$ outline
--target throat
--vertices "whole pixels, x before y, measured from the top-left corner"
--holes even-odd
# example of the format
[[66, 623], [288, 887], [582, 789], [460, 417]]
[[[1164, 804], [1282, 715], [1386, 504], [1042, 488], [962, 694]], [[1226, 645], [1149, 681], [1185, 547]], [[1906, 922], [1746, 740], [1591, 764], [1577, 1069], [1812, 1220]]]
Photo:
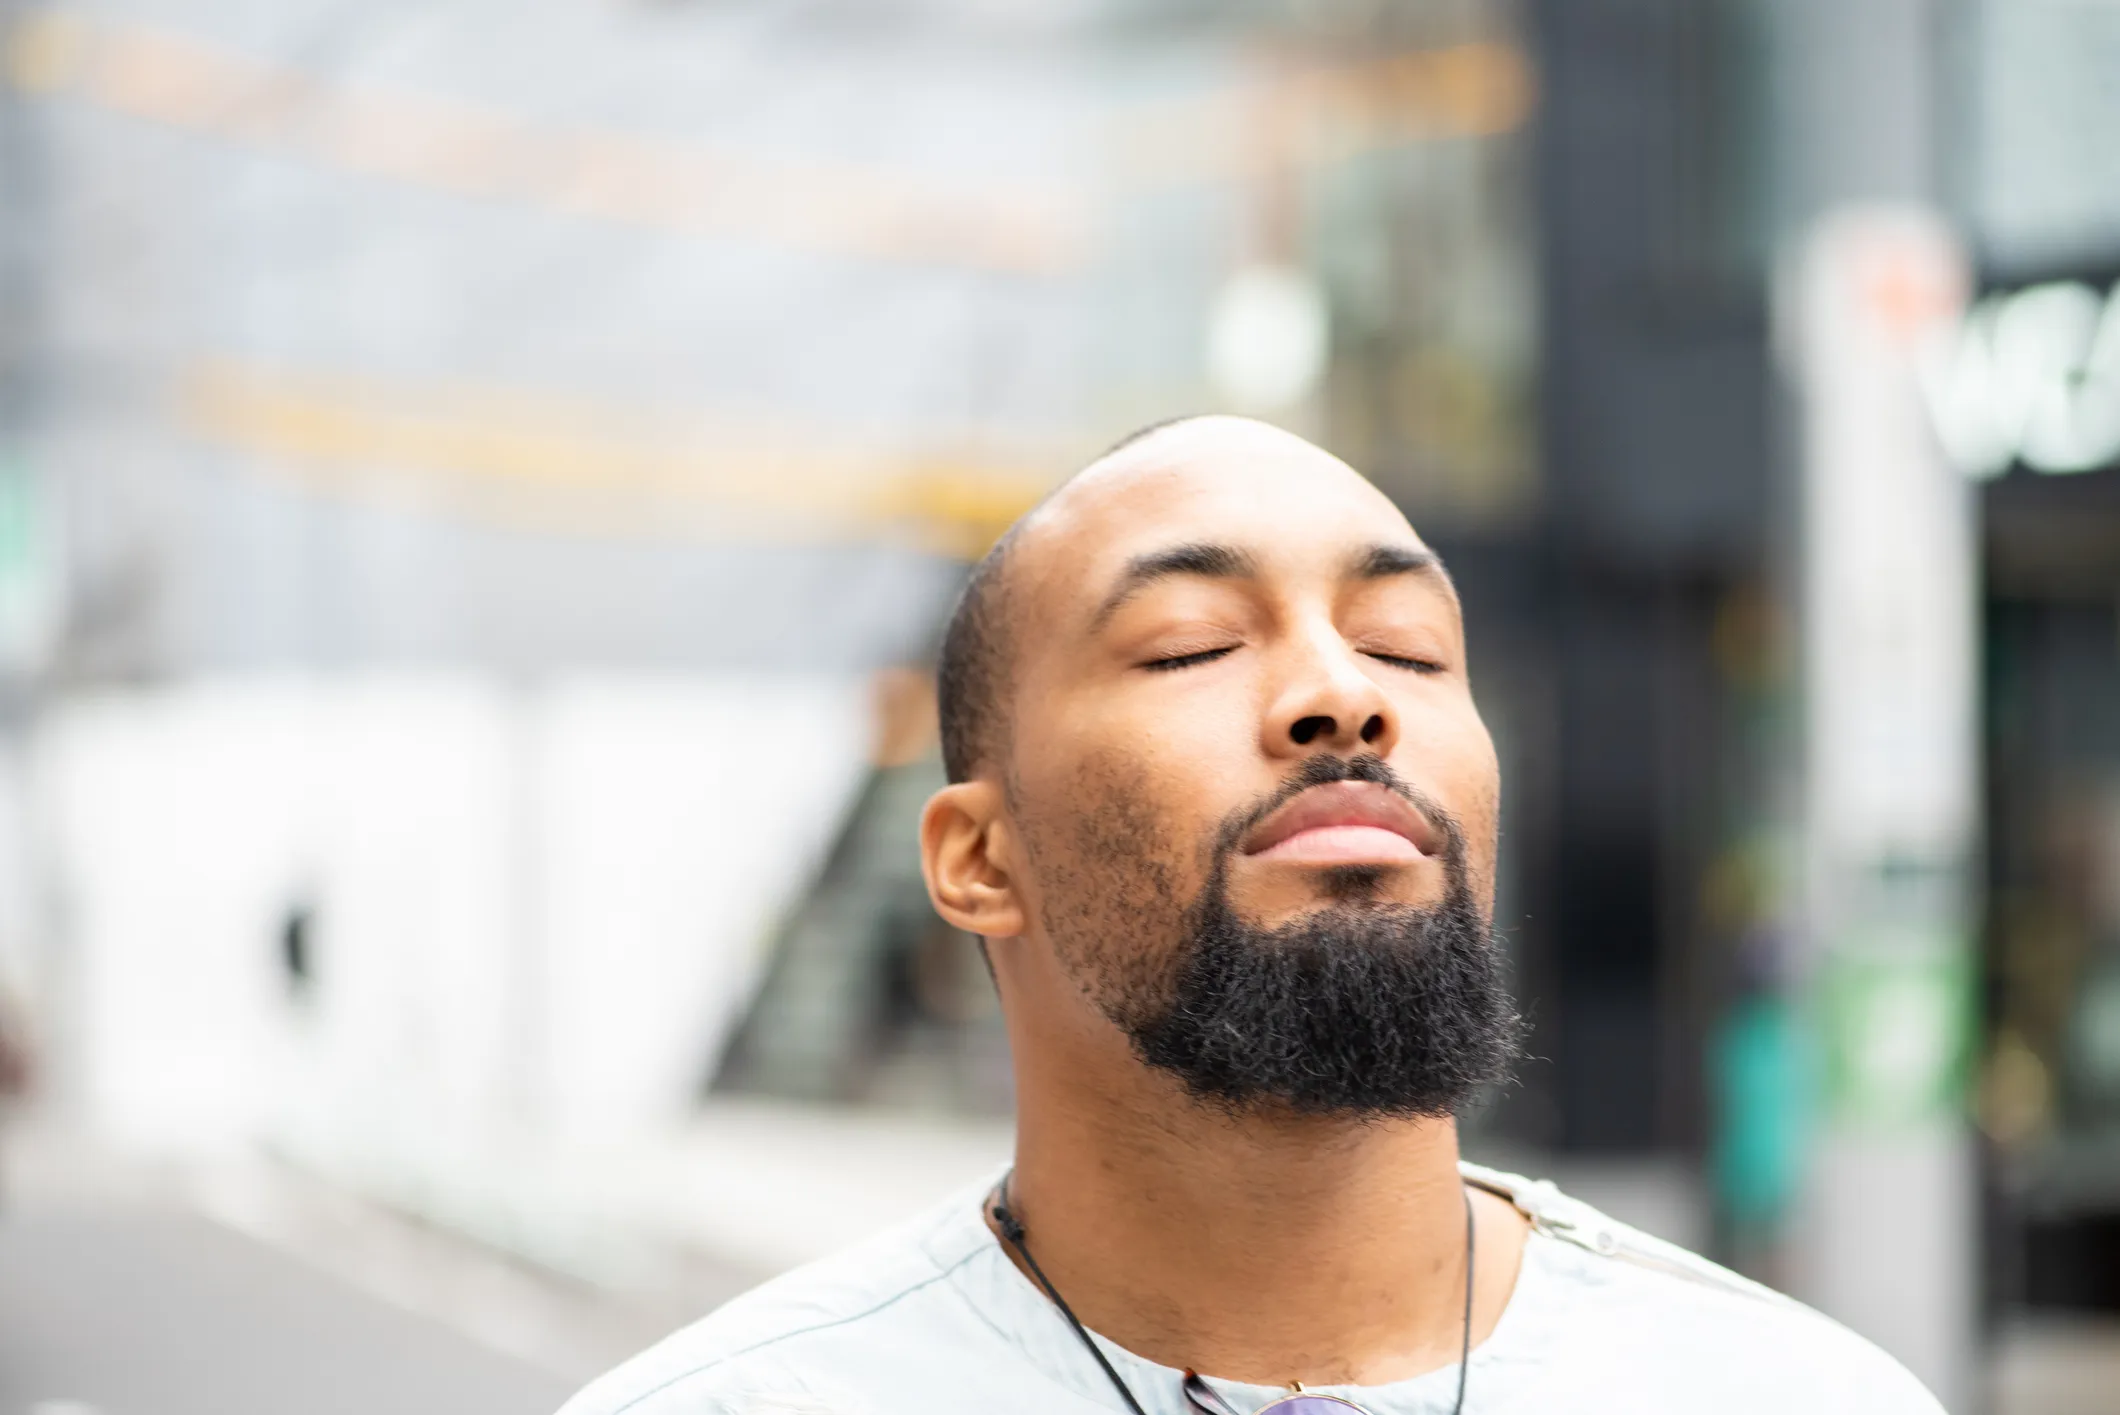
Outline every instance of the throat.
[[1455, 1127], [1447, 1119], [1352, 1125], [1306, 1118], [1292, 1135], [1219, 1115], [1195, 1113], [1205, 1131], [1146, 1144], [1105, 1127], [1102, 1144], [1066, 1143], [1026, 1122], [1005, 1203], [1016, 1237], [990, 1212], [989, 1222], [1031, 1285], [1058, 1298], [1082, 1326], [1159, 1365], [1267, 1386], [1387, 1383], [1453, 1364], [1491, 1325], [1512, 1284], [1523, 1235], [1512, 1208], [1492, 1196], [1470, 1195], [1458, 1177]]

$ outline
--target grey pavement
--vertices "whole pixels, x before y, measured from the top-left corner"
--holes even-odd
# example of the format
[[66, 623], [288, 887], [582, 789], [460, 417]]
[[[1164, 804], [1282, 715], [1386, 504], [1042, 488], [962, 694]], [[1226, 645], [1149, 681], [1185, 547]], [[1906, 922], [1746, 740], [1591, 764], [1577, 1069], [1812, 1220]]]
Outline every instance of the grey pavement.
[[343, 1283], [314, 1267], [191, 1213], [43, 1200], [0, 1213], [0, 1415], [317, 1415], [446, 1412], [450, 1415], [549, 1415], [570, 1391], [571, 1381]]

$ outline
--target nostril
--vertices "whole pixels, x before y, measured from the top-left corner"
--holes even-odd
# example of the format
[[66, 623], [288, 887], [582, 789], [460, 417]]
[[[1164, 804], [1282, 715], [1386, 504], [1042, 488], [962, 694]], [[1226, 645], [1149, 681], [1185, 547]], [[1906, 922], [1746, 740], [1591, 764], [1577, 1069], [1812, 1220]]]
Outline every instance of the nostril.
[[1293, 724], [1290, 730], [1292, 738], [1297, 745], [1307, 745], [1321, 735], [1332, 736], [1336, 730], [1336, 724], [1330, 716], [1315, 715], [1300, 719]]
[[1372, 715], [1364, 724], [1361, 730], [1360, 737], [1365, 744], [1374, 743], [1382, 736], [1385, 729], [1384, 719], [1379, 715]]

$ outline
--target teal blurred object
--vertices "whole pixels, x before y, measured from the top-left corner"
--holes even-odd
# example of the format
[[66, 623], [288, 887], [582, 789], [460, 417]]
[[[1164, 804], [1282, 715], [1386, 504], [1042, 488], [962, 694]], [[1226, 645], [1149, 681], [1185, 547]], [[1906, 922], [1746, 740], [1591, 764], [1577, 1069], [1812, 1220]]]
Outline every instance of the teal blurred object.
[[1800, 1174], [1810, 1108], [1810, 1072], [1803, 1032], [1789, 1000], [1774, 992], [1758, 991], [1740, 998], [1722, 1023], [1711, 1051], [1718, 1126], [1711, 1163], [1720, 1210], [1735, 1235], [1756, 1241], [1776, 1231], [1793, 1198]]

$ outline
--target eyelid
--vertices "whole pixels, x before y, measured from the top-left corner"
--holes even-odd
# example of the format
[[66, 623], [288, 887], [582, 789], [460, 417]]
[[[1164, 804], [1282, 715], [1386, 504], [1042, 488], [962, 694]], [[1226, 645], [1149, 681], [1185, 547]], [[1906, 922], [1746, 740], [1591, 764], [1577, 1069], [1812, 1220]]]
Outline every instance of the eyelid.
[[1447, 665], [1438, 661], [1388, 653], [1377, 650], [1361, 650], [1365, 655], [1382, 662], [1426, 674], [1447, 672]]
[[1231, 644], [1141, 662], [1138, 666], [1149, 671], [1168, 672], [1216, 661], [1234, 651], [1237, 645]]

